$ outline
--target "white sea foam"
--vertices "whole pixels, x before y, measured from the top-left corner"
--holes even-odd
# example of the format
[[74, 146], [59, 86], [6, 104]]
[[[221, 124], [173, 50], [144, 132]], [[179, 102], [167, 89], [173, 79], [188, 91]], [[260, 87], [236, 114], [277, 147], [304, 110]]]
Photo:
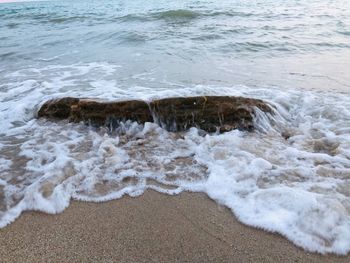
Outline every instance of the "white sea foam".
[[0, 159], [0, 172], [2, 172], [9, 169], [11, 164], [12, 164], [12, 161], [7, 159], [1, 158]]
[[[0, 198], [0, 228], [15, 220], [24, 210], [38, 210], [49, 213], [60, 213], [67, 207], [71, 199], [99, 202], [119, 198], [126, 194], [133, 196], [141, 195], [148, 188], [167, 194], [177, 194], [185, 190], [206, 193], [214, 200], [229, 207], [238, 218], [245, 224], [280, 233], [299, 246], [311, 251], [345, 254], [350, 250], [350, 97], [343, 94], [301, 91], [285, 91], [269, 88], [194, 86], [185, 87], [174, 84], [172, 89], [134, 86], [127, 89], [120, 87], [113, 76], [121, 68], [105, 63], [92, 63], [67, 66], [52, 66], [41, 69], [26, 69], [6, 75], [0, 90]], [[264, 99], [276, 107], [276, 114], [270, 117], [257, 110], [255, 121], [258, 129], [254, 133], [233, 131], [218, 135], [204, 135], [195, 128], [183, 133], [169, 133], [152, 123], [143, 125], [127, 122], [119, 132], [110, 132], [103, 128], [96, 129], [80, 124], [72, 124], [64, 121], [56, 123], [35, 119], [36, 112], [41, 103], [50, 98], [66, 96], [93, 97], [109, 99], [139, 98], [149, 100], [156, 97], [204, 95], [236, 95]]]

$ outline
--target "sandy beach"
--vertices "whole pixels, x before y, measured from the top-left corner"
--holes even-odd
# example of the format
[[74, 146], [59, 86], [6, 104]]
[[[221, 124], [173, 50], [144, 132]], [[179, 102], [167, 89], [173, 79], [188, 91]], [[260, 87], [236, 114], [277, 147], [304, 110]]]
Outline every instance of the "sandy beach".
[[350, 262], [350, 256], [340, 257], [333, 255], [324, 256], [306, 252], [279, 235], [248, 227], [237, 221], [228, 208], [218, 205], [204, 194], [184, 193], [178, 196], [167, 196], [153, 191], [149, 191], [137, 198], [125, 197], [121, 199], [104, 203], [95, 203], [73, 202], [62, 214], [52, 215], [36, 212], [26, 212], [20, 218], [10, 225], [0, 230], [0, 254], [1, 262]]

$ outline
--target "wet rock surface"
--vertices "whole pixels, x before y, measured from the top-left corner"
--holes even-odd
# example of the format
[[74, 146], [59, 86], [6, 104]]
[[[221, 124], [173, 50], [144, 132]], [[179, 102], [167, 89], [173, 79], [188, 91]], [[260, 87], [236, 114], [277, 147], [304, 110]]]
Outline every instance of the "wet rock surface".
[[162, 127], [169, 131], [181, 131], [186, 130], [192, 127], [196, 127], [209, 132], [214, 132], [218, 131], [223, 132], [235, 129], [248, 130], [254, 130], [254, 125], [253, 120], [255, 109], [257, 108], [266, 113], [272, 113], [272, 107], [262, 100], [241, 97], [221, 96], [202, 96], [200, 97], [188, 97], [168, 98], [151, 101], [150, 103], [140, 100], [118, 101], [103, 101], [96, 99], [82, 99], [69, 97], [50, 100], [44, 103], [38, 112], [38, 118], [43, 117], [54, 120], [58, 120], [67, 119], [72, 122], [84, 122], [96, 126], [102, 126], [117, 127], [119, 123], [129, 120], [141, 123], [150, 122], [158, 123]]

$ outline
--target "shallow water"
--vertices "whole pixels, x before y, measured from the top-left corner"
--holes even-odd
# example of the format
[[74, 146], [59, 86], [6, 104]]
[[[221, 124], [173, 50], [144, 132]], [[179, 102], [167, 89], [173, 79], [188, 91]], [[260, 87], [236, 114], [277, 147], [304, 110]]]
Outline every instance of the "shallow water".
[[[281, 233], [297, 245], [311, 251], [345, 254], [350, 251], [350, 42], [350, 5], [345, 1], [242, 1], [146, 1], [56, 1], [0, 4], [0, 227], [6, 226], [26, 210], [38, 210], [50, 213], [62, 212], [72, 199], [97, 202], [119, 198], [126, 194], [137, 196], [149, 188], [168, 194], [176, 194], [185, 191], [205, 192], [213, 199], [229, 207], [242, 223]], [[196, 129], [177, 134], [165, 131], [154, 124], [126, 123], [121, 133], [87, 127], [82, 124], [54, 123], [34, 118], [39, 106], [47, 99], [66, 96], [92, 97], [108, 99], [150, 99], [174, 96], [191, 96], [196, 95], [236, 95], [263, 99], [276, 106], [275, 116], [267, 116], [257, 111], [255, 120], [258, 130], [253, 133], [234, 131], [219, 135], [203, 135]]]

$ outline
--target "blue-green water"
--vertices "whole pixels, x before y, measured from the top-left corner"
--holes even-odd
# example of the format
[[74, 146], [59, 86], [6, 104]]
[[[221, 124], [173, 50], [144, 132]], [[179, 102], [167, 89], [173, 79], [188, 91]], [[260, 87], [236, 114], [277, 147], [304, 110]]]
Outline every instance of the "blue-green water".
[[[284, 83], [286, 77], [300, 81], [308, 81], [313, 88], [317, 88], [315, 82], [322, 78], [335, 78], [330, 88], [347, 86], [349, 78], [345, 68], [349, 65], [350, 55], [350, 5], [348, 1], [331, 0], [295, 1], [273, 0], [250, 1], [238, 0], [204, 1], [139, 1], [105, 0], [99, 1], [50, 1], [0, 4], [0, 70], [5, 71], [34, 66], [40, 68], [49, 65], [64, 65], [85, 62], [108, 62], [122, 65], [127, 73], [123, 72], [123, 81], [129, 77], [130, 72], [137, 73], [152, 72], [155, 78], [165, 78], [177, 82], [189, 82], [199, 84], [224, 81], [230, 84], [256, 84], [256, 79], [263, 83], [276, 85], [280, 82], [266, 80], [266, 73]], [[312, 75], [304, 78], [292, 73]], [[257, 75], [255, 79], [247, 74]], [[307, 85], [296, 83], [303, 87]]]
[[[299, 246], [313, 252], [347, 254], [350, 248], [350, 1], [337, 0], [194, 0], [190, 1], [140, 0], [76, 0], [5, 3], [0, 4], [0, 227], [4, 227], [16, 219], [24, 210], [37, 210], [49, 213], [62, 212], [69, 204], [71, 199], [98, 202], [119, 198], [124, 195], [137, 196], [149, 188], [166, 194], [177, 194], [183, 191], [205, 192], [213, 199], [227, 206], [245, 224], [280, 233]], [[255, 117], [256, 131], [251, 133], [239, 131], [204, 136], [195, 128], [180, 134], [166, 132], [155, 124], [125, 123], [125, 134], [108, 133], [104, 128], [94, 129], [84, 125], [35, 119], [38, 108], [47, 99], [66, 96], [93, 97], [115, 100], [135, 98], [149, 100], [160, 97], [195, 95], [236, 95], [264, 99], [275, 106], [275, 116], [269, 116], [257, 111]]]

